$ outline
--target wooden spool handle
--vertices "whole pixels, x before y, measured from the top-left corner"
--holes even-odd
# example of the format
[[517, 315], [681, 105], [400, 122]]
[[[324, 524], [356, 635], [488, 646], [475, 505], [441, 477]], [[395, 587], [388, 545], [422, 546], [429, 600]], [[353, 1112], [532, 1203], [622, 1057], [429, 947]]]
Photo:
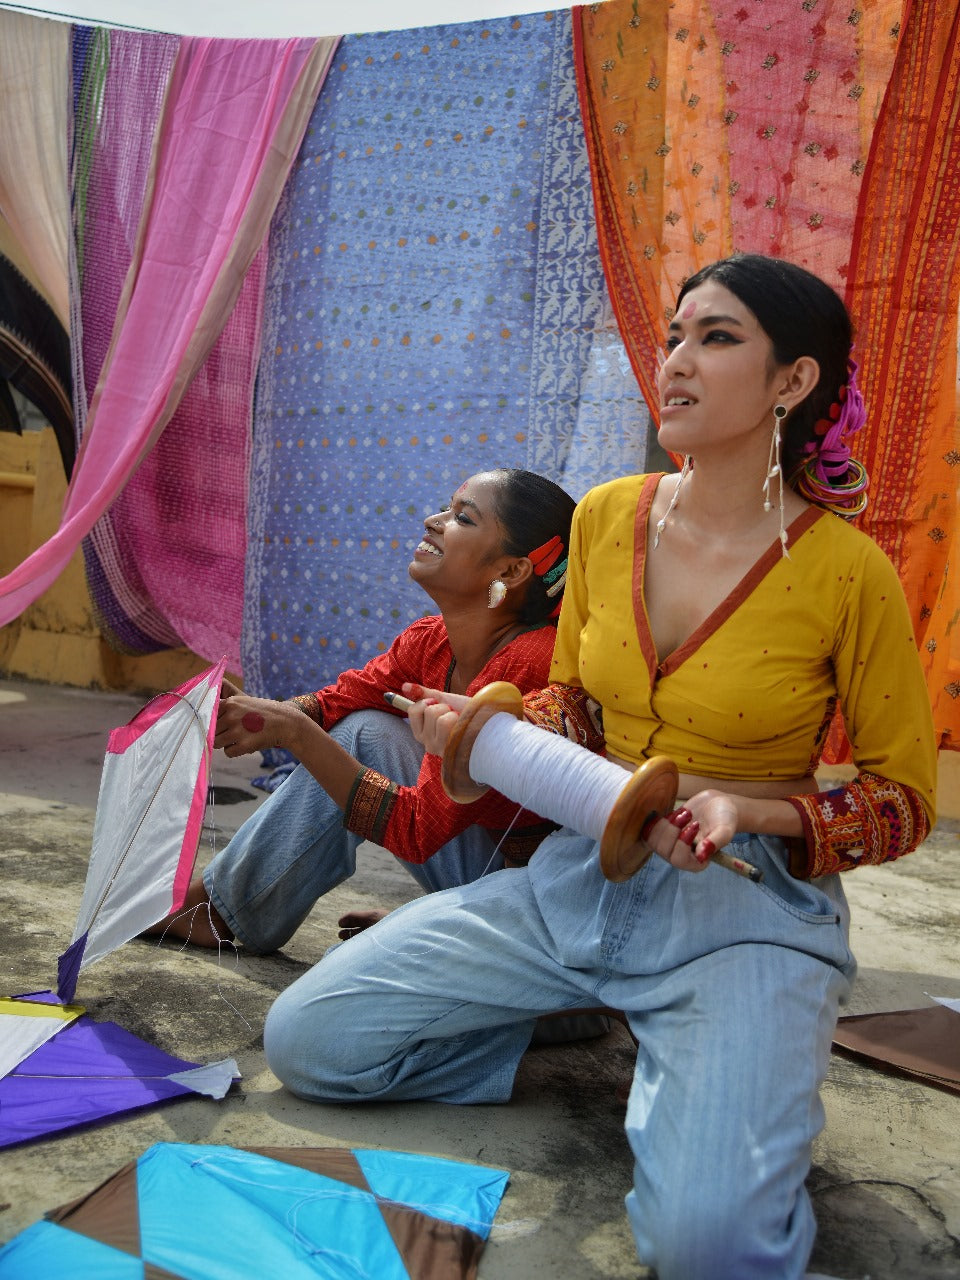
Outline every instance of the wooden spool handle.
[[679, 782], [679, 772], [673, 760], [665, 756], [656, 756], [647, 760], [636, 770], [618, 796], [604, 829], [600, 847], [600, 864], [604, 875], [609, 881], [620, 882], [630, 879], [646, 862], [653, 853], [639, 834], [649, 819], [665, 815], [674, 809]]
[[449, 797], [459, 803], [469, 803], [477, 799], [490, 789], [488, 785], [475, 782], [469, 774], [469, 761], [474, 741], [487, 721], [497, 712], [505, 712], [523, 720], [523, 698], [518, 688], [509, 682], [497, 681], [485, 686], [472, 697], [468, 706], [460, 715], [444, 750], [441, 763], [441, 782]]

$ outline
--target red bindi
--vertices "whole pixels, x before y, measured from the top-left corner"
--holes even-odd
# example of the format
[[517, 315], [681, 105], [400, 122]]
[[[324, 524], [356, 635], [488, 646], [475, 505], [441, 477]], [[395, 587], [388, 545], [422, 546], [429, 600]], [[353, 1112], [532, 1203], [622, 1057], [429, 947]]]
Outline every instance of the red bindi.
[[682, 319], [690, 319], [694, 314], [696, 310], [696, 302], [690, 301], [682, 313]]

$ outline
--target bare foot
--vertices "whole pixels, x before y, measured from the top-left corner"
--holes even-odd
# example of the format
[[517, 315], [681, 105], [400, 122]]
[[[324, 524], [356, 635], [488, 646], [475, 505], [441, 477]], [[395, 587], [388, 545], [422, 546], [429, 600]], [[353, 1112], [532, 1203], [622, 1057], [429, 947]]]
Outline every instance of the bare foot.
[[347, 940], [352, 937], [370, 927], [388, 914], [387, 910], [377, 910], [361, 911], [348, 912], [338, 920], [339, 930], [339, 936], [341, 940]]
[[181, 939], [199, 947], [216, 949], [224, 942], [232, 941], [234, 935], [211, 904], [202, 878], [197, 878], [190, 883], [183, 906], [176, 912], [166, 917], [141, 933], [139, 937], [153, 937], [162, 936], [168, 939]]

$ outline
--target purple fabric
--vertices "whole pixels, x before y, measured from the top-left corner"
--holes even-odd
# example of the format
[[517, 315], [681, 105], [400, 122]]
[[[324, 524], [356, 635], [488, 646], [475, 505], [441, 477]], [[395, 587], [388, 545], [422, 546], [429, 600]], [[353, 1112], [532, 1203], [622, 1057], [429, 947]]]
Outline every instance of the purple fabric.
[[[81, 384], [75, 390], [81, 436], [85, 428], [86, 415], [108, 353], [124, 281], [131, 262], [144, 198], [153, 139], [160, 118], [164, 97], [180, 37], [158, 33], [115, 30], [109, 33], [109, 59], [100, 99], [90, 93], [82, 97], [79, 90], [88, 81], [102, 54], [102, 41], [93, 41], [77, 27], [74, 42], [75, 136], [86, 140], [87, 164], [74, 166], [74, 202], [80, 279], [73, 305], [79, 312], [72, 339], [79, 353]], [[111, 556], [111, 524], [98, 525], [82, 543], [88, 584], [101, 630], [119, 651], [142, 653], [178, 643], [174, 631], [165, 627], [161, 614], [144, 609], [135, 579], [132, 588], [121, 577], [114, 592]]]
[[[111, 586], [110, 600], [124, 600], [124, 616], [152, 637], [145, 650], [149, 651], [180, 643], [211, 662], [226, 654], [230, 670], [239, 672], [246, 542], [246, 505], [254, 380], [257, 360], [266, 255], [261, 251], [247, 273], [239, 299], [221, 335], [155, 447], [89, 537]], [[129, 636], [121, 629], [122, 647], [130, 644]]]
[[72, 1002], [75, 992], [80, 969], [88, 936], [86, 932], [74, 942], [58, 957], [57, 986], [59, 999], [66, 1003]]
[[[254, 373], [258, 356], [265, 260], [262, 250], [247, 274], [237, 304], [218, 339], [156, 445], [83, 543], [88, 583], [101, 631], [122, 652], [144, 653], [182, 644], [212, 661], [227, 653], [233, 671], [238, 671], [246, 532], [246, 493]], [[80, 298], [84, 415], [101, 375], [143, 208], [149, 158], [179, 38], [153, 32], [111, 32], [109, 63], [97, 120], [82, 123], [96, 134], [84, 172], [87, 186], [76, 233], [83, 245]], [[89, 75], [86, 61], [77, 57], [74, 74], [79, 84]]]
[[113, 1022], [99, 1022], [82, 1015], [24, 1060], [15, 1071], [0, 1080], [0, 1148], [21, 1143], [185, 1095], [197, 1096], [188, 1086], [163, 1078], [173, 1073], [190, 1070], [201, 1064], [180, 1060], [147, 1043]]

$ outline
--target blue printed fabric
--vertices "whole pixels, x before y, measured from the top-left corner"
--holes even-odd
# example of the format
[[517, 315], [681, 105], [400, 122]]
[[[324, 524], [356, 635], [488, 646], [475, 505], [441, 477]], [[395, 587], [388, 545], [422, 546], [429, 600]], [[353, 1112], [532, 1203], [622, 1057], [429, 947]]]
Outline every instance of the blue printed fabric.
[[247, 690], [276, 698], [319, 687], [386, 648], [401, 628], [432, 606], [406, 574], [423, 522], [471, 473], [497, 466], [525, 466], [549, 475], [578, 498], [590, 484], [643, 466], [648, 418], [613, 322], [598, 255], [588, 166], [574, 82], [570, 12], [344, 38], [321, 94], [273, 229], [252, 459], [242, 667]]

